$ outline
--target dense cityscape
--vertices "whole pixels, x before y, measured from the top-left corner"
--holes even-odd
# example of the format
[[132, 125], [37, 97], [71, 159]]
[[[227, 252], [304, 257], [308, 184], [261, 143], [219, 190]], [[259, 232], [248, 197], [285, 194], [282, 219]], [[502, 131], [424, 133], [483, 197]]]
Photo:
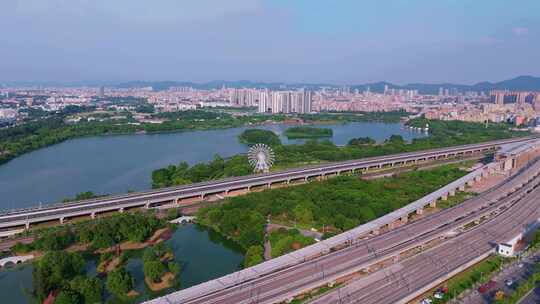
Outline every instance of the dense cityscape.
[[[60, 111], [68, 106], [95, 107], [97, 111], [125, 111], [134, 113], [146, 105], [148, 113], [175, 112], [217, 107], [244, 108], [263, 114], [300, 114], [326, 112], [381, 112], [402, 111], [424, 115], [429, 119], [466, 121], [471, 122], [509, 122], [516, 126], [535, 127], [540, 123], [540, 91], [493, 90], [489, 91], [461, 91], [455, 88], [439, 88], [438, 94], [421, 94], [418, 89], [396, 89], [384, 84], [384, 90], [380, 92], [372, 92], [369, 86], [363, 91], [346, 86], [288, 90], [284, 89], [279, 90], [264, 88], [228, 88], [224, 86], [218, 89], [196, 89], [192, 87], [170, 87], [164, 90], [155, 90], [151, 87], [118, 88], [112, 87], [4, 87], [0, 89], [0, 123], [7, 125], [21, 121], [27, 116], [29, 110], [38, 110], [48, 112]], [[134, 117], [140, 122], [161, 123], [159, 119], [152, 119], [140, 113]], [[69, 122], [75, 122], [81, 117], [73, 117]], [[123, 116], [112, 116], [112, 120]]]

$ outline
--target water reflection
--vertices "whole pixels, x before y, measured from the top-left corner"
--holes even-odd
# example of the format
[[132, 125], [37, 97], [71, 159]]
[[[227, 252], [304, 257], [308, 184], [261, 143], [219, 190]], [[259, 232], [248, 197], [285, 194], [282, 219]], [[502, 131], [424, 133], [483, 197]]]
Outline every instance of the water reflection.
[[[166, 242], [172, 247], [177, 261], [182, 267], [180, 278], [173, 287], [157, 292], [150, 291], [144, 282], [142, 255], [144, 250], [128, 251], [129, 260], [126, 266], [127, 270], [136, 278], [135, 290], [141, 294], [138, 298], [126, 301], [119, 299], [107, 292], [104, 297], [108, 303], [137, 303], [184, 288], [192, 286], [230, 273], [240, 269], [243, 259], [242, 249], [234, 243], [212, 230], [196, 224], [189, 224], [178, 228]], [[17, 267], [0, 271], [0, 293], [2, 297], [1, 303], [19, 304], [34, 302], [31, 295], [32, 285], [32, 264], [28, 263]], [[94, 255], [84, 255], [87, 259], [86, 268], [88, 276], [97, 276], [96, 270], [98, 257]]]

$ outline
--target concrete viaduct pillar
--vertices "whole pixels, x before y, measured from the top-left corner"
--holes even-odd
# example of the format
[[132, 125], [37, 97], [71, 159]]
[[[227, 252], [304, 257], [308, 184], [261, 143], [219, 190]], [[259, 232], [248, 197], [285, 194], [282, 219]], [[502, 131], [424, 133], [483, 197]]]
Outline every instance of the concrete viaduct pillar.
[[416, 209], [416, 214], [418, 215], [422, 215], [423, 213], [423, 208], [418, 208], [420, 209]]
[[60, 219], [60, 224], [64, 224], [65, 218], [64, 217], [60, 217], [59, 221]]
[[26, 222], [25, 227], [26, 230], [29, 230], [30, 228], [30, 222]]
[[455, 188], [454, 190], [450, 190], [448, 194], [450, 196], [455, 196]]
[[436, 207], [436, 200], [434, 200], [429, 203], [429, 207], [434, 208]]
[[124, 209], [122, 206], [119, 210], [120, 213], [124, 213]]
[[441, 200], [445, 201], [448, 200], [448, 194], [448, 193], [441, 196]]
[[90, 216], [91, 216], [92, 219], [95, 219], [96, 217], [96, 213], [94, 212], [92, 212]]

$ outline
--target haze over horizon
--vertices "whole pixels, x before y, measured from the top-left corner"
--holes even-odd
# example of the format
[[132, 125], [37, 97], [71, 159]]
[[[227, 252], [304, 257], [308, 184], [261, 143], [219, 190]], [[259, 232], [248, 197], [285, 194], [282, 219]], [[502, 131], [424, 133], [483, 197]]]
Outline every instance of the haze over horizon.
[[338, 5], [331, 1], [311, 0], [288, 1], [284, 0], [200, 0], [181, 3], [173, 0], [146, 1], [142, 0], [4, 0], [0, 5], [0, 26], [5, 29], [0, 47], [0, 81], [49, 81], [70, 82], [92, 80], [112, 81], [165, 80], [204, 82], [215, 80], [244, 80], [270, 82], [355, 84], [382, 81], [404, 84], [417, 82], [474, 84], [483, 81], [500, 81], [522, 75], [540, 75], [540, 20], [536, 15], [540, 8], [540, 1], [528, 0], [510, 4], [504, 0], [452, 1], [448, 0], [434, 1], [423, 0], [409, 1], [340, 1]]

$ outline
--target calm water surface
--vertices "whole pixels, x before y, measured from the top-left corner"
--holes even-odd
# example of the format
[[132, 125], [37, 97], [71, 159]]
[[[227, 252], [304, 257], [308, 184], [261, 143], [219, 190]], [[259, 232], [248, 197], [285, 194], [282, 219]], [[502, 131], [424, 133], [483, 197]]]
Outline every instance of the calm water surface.
[[[240, 269], [243, 258], [243, 254], [237, 246], [214, 232], [195, 225], [186, 225], [179, 228], [166, 243], [172, 246], [177, 260], [181, 265], [180, 283], [175, 287], [158, 293], [153, 293], [145, 286], [143, 270], [142, 251], [137, 252], [136, 257], [129, 259], [126, 269], [136, 278], [136, 290], [141, 294], [135, 302], [139, 302], [180, 289], [186, 288], [233, 272]], [[5, 270], [0, 270], [0, 291], [2, 295], [0, 303], [20, 304], [33, 302], [30, 294], [32, 287], [32, 264], [26, 264], [16, 268]], [[96, 262], [92, 260], [87, 262], [87, 273], [91, 276], [96, 276]], [[107, 293], [107, 300], [114, 303], [122, 303]]]
[[[151, 172], [158, 168], [185, 161], [191, 164], [210, 160], [217, 154], [226, 157], [247, 151], [247, 147], [239, 142], [237, 136], [247, 128], [228, 129], [147, 135], [110, 136], [74, 139], [49, 147], [26, 154], [0, 166], [0, 209], [20, 208], [61, 201], [65, 198], [74, 197], [77, 193], [88, 191], [100, 194], [124, 193], [130, 190], [143, 190], [151, 188]], [[352, 123], [323, 126], [334, 130], [333, 142], [340, 145], [345, 144], [353, 137], [368, 136], [381, 141], [394, 134], [398, 134], [409, 140], [423, 135], [406, 130], [399, 124], [369, 123]], [[282, 134], [290, 126], [279, 124], [260, 127], [271, 130], [280, 135], [284, 144], [301, 143], [302, 140], [287, 140]]]

